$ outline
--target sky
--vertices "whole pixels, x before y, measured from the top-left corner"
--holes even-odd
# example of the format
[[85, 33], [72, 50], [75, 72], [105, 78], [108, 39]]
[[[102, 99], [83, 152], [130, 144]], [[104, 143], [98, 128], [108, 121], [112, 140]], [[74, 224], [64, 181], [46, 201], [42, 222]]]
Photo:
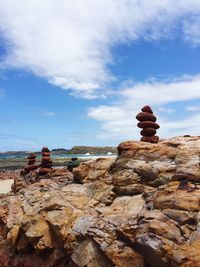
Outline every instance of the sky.
[[200, 0], [79, 0], [75, 1], [63, 0], [0, 0], [0, 151], [21, 150], [35, 151], [40, 149], [44, 146], [51, 148], [69, 148], [77, 145], [100, 146], [117, 146], [120, 142], [128, 140], [140, 140], [140, 135], [135, 116], [144, 105], [151, 105], [160, 127], [157, 133], [161, 139], [187, 134], [194, 135], [200, 135]]

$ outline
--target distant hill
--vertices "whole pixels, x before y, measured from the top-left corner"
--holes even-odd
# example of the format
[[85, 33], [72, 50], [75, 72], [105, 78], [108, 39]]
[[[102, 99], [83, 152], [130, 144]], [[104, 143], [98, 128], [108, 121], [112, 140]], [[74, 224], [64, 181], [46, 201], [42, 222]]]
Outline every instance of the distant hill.
[[103, 154], [109, 152], [116, 153], [117, 151], [116, 147], [98, 147], [82, 146], [75, 146], [70, 150], [70, 154], [84, 154], [88, 153], [93, 154]]

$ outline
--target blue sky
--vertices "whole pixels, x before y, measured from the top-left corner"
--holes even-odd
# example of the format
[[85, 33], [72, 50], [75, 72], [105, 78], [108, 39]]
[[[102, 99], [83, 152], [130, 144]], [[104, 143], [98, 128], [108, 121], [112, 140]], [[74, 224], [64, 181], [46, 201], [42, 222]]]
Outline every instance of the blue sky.
[[161, 126], [158, 133], [161, 139], [185, 134], [200, 135], [200, 3], [196, 0], [179, 0], [175, 2], [170, 0], [157, 1], [116, 0], [87, 0], [71, 3], [67, 1], [39, 0], [21, 1], [0, 0], [0, 151], [17, 150], [39, 150], [44, 145], [53, 148], [67, 148], [77, 145], [101, 146], [106, 145], [114, 146], [125, 140], [139, 140], [139, 130], [136, 126], [135, 116], [143, 105], [148, 104], [152, 106]]

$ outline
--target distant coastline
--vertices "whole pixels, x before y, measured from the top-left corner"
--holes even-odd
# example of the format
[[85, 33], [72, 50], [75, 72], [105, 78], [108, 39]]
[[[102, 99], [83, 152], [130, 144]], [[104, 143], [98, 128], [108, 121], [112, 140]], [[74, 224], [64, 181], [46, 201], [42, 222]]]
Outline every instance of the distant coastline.
[[[88, 155], [105, 155], [108, 153], [116, 154], [118, 152], [117, 151], [116, 147], [110, 147], [104, 146], [106, 147], [96, 146], [75, 146], [70, 149], [59, 148], [53, 149], [51, 151], [52, 157], [65, 157], [69, 158], [75, 155], [77, 155], [75, 156], [81, 155], [79, 156], [87, 154]], [[6, 152], [0, 152], [0, 159], [23, 158], [25, 158], [31, 152], [29, 151], [8, 151]], [[30, 151], [33, 152], [40, 157], [41, 153], [40, 151]]]
[[[51, 156], [53, 161], [53, 165], [56, 166], [66, 166], [70, 160], [74, 157], [78, 158], [80, 162], [82, 162], [101, 157], [110, 157], [115, 156], [117, 155], [117, 151], [116, 147], [100, 147], [80, 146], [75, 146], [70, 149], [66, 149], [60, 148], [51, 150]], [[7, 152], [1, 152], [0, 155], [0, 171], [7, 170], [18, 170], [24, 167], [27, 163], [27, 156], [29, 155], [30, 151], [9, 151]], [[34, 152], [37, 156], [36, 162], [40, 163], [41, 157], [41, 152]]]

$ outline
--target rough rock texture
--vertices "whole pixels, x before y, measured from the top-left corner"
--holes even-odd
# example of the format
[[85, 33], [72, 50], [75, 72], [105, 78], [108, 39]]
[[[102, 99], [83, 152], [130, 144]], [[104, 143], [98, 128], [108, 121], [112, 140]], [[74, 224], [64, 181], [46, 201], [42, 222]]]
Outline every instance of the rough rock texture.
[[[178, 267], [200, 267], [200, 159], [200, 137], [178, 137], [161, 141], [157, 144], [130, 141], [120, 144], [118, 148], [119, 154], [117, 158], [96, 160], [81, 164], [71, 174], [66, 168], [60, 169], [55, 169], [53, 174], [35, 178], [32, 171], [28, 180], [23, 183], [17, 180], [14, 185], [17, 187], [16, 194], [12, 193], [0, 196], [0, 266], [45, 267], [49, 266], [87, 267]], [[187, 187], [179, 187], [182, 175], [187, 183]]]
[[20, 173], [19, 171], [0, 171], [0, 180], [16, 179], [19, 179]]

